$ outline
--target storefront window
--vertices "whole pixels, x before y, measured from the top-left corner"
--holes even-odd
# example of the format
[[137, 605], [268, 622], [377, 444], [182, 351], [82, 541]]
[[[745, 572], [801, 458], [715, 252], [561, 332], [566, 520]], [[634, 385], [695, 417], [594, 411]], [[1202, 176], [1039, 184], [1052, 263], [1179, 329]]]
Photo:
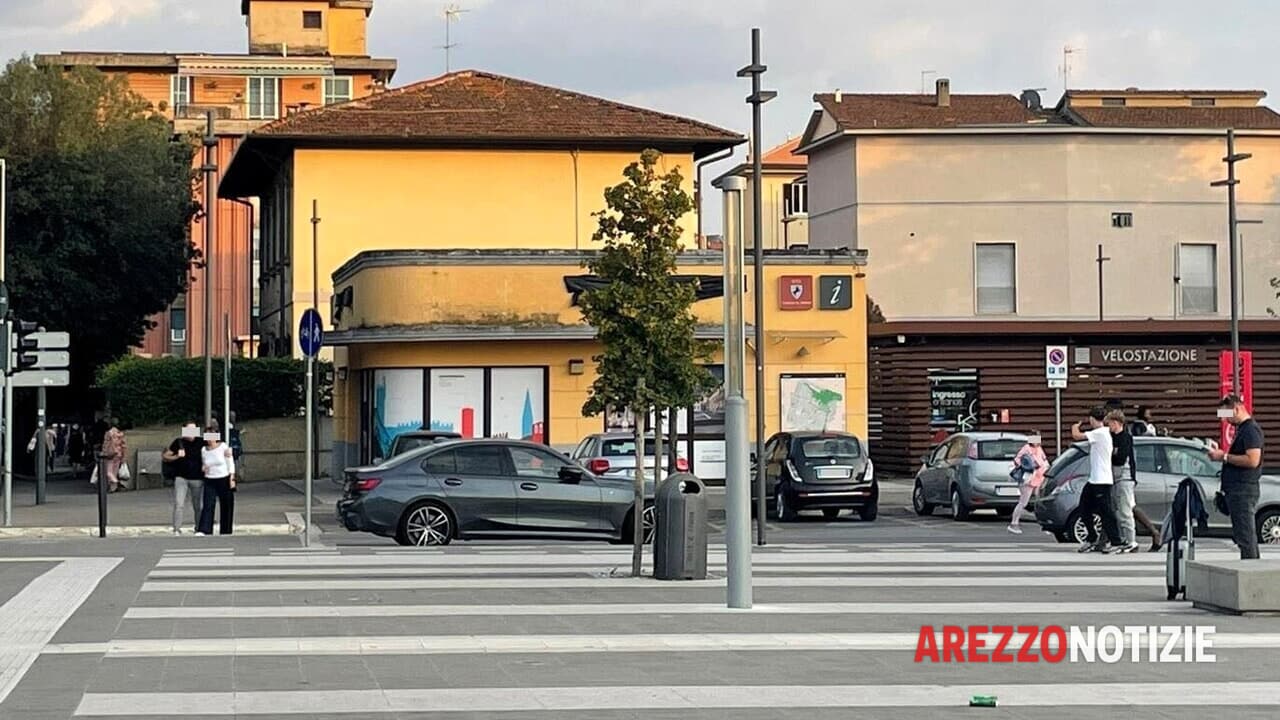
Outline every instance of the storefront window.
[[383, 458], [387, 457], [395, 437], [402, 433], [419, 429], [422, 425], [423, 374], [421, 370], [410, 369], [398, 370], [377, 370], [374, 374], [374, 394], [372, 412], [374, 440], [377, 444], [374, 455]]
[[490, 433], [492, 437], [516, 438], [543, 444], [546, 440], [544, 411], [545, 403], [544, 370], [540, 368], [496, 368], [491, 370], [491, 394], [489, 406], [491, 422]]
[[430, 371], [429, 397], [430, 401], [430, 430], [457, 432], [466, 438], [484, 437], [485, 423], [484, 368], [458, 368], [454, 369], [434, 369]]

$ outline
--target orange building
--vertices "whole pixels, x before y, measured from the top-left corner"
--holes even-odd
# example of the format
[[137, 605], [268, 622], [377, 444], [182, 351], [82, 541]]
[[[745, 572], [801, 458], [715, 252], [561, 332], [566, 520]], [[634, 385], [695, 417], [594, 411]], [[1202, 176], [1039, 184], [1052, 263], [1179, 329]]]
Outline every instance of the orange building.
[[[243, 135], [295, 111], [362, 98], [384, 89], [396, 70], [396, 60], [371, 57], [367, 51], [367, 22], [374, 0], [241, 0], [241, 11], [247, 20], [247, 54], [89, 52], [65, 52], [35, 56], [37, 64], [67, 68], [86, 66], [126, 77], [131, 89], [172, 121], [175, 134], [205, 134], [208, 114], [213, 113], [217, 148], [218, 183]], [[213, 353], [225, 353], [224, 318], [228, 319], [237, 351], [256, 354], [260, 269], [257, 253], [259, 231], [256, 204], [220, 199], [216, 202], [215, 237], [208, 254], [213, 260]], [[195, 356], [204, 354], [204, 271], [194, 271], [190, 292], [176, 300], [170, 310], [155, 317], [156, 327], [149, 332], [137, 352], [147, 355]], [[191, 224], [192, 242], [203, 251], [205, 227], [200, 215]], [[204, 164], [203, 151], [194, 159], [197, 170]], [[197, 187], [197, 197], [203, 201], [203, 183]]]

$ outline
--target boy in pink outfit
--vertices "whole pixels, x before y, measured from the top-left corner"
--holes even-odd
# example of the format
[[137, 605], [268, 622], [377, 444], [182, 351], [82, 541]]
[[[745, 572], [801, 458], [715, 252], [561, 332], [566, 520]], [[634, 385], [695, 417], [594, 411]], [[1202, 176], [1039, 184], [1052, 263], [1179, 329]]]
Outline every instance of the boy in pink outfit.
[[1021, 517], [1036, 489], [1040, 487], [1044, 480], [1045, 473], [1049, 466], [1047, 458], [1041, 445], [1041, 436], [1038, 431], [1032, 430], [1026, 433], [1027, 441], [1014, 457], [1012, 465], [1016, 469], [1024, 468], [1024, 457], [1029, 458], [1035, 465], [1034, 470], [1029, 470], [1023, 473], [1023, 478], [1020, 487], [1020, 498], [1013, 512], [1011, 522], [1007, 529], [1012, 534], [1023, 534], [1019, 525]]

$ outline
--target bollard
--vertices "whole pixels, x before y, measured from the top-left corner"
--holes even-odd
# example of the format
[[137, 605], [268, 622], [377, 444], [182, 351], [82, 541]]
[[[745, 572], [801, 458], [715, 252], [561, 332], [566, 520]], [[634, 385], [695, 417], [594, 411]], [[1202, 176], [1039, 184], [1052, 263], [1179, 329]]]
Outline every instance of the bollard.
[[96, 456], [97, 460], [98, 490], [98, 514], [99, 538], [106, 538], [108, 481], [107, 474], [107, 458], [100, 451]]

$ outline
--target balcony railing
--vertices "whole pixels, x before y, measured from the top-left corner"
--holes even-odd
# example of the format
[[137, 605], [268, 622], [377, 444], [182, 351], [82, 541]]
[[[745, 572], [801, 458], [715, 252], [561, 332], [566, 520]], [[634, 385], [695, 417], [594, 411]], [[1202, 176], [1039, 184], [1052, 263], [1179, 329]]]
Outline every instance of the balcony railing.
[[193, 120], [205, 119], [208, 112], [213, 111], [215, 120], [246, 119], [246, 109], [242, 104], [232, 105], [186, 104], [180, 104], [175, 107], [174, 119]]

